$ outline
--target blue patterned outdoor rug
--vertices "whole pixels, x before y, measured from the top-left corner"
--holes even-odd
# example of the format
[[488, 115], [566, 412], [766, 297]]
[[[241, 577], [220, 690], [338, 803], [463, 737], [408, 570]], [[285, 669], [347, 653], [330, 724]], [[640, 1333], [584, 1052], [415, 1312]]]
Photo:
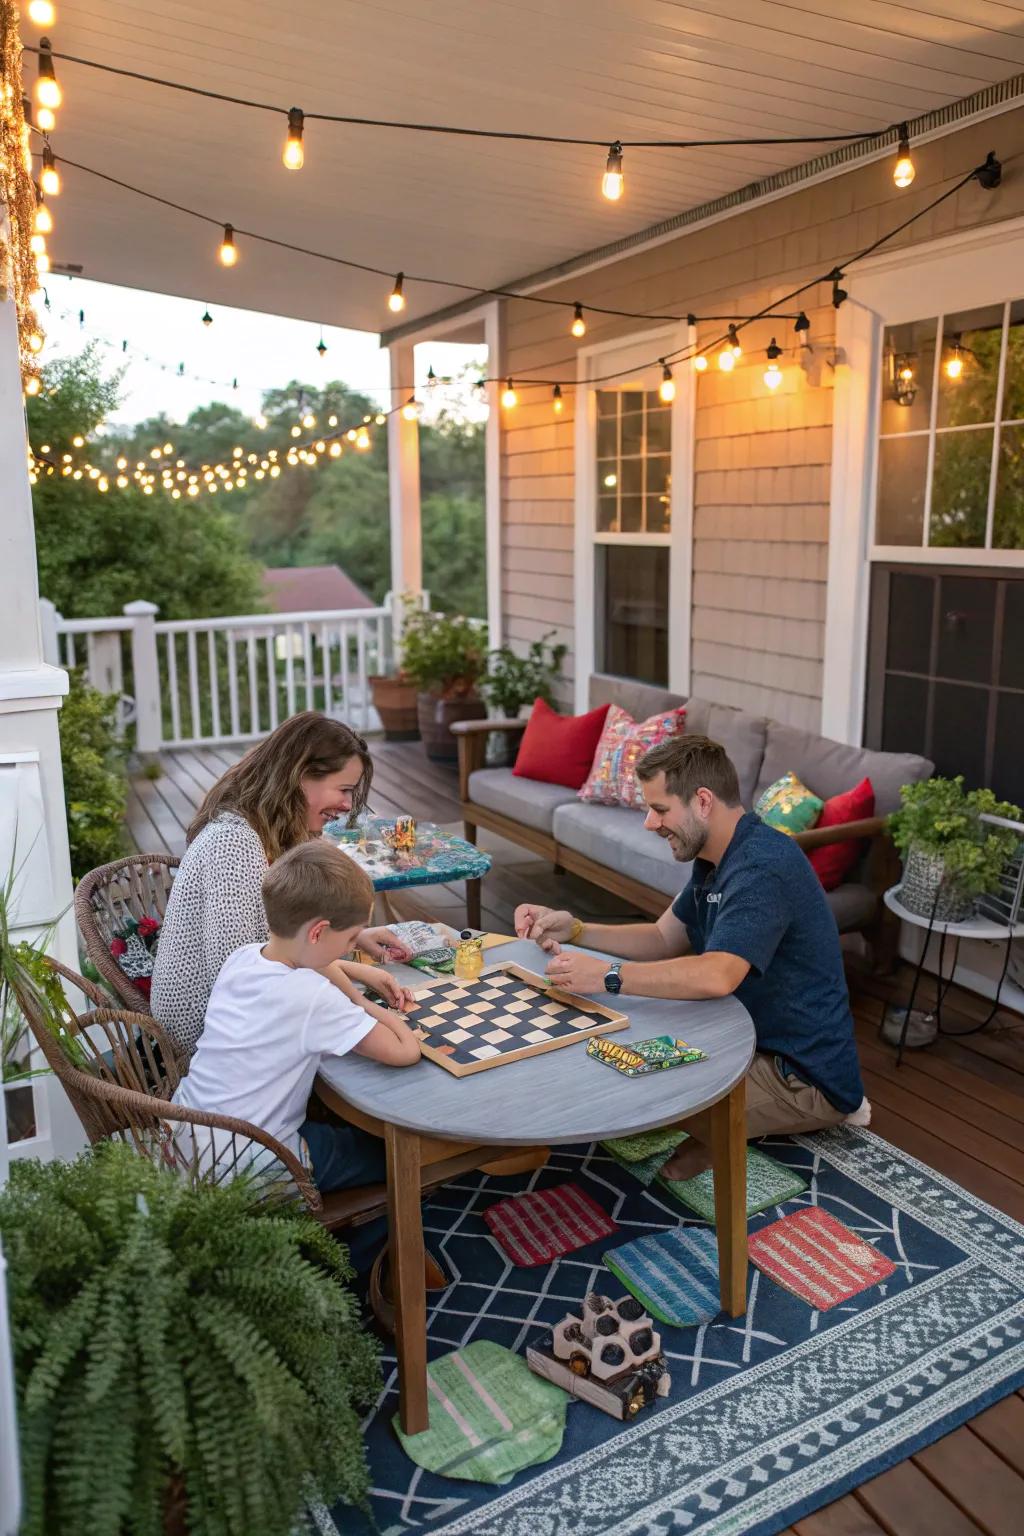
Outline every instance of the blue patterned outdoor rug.
[[[813, 1204], [832, 1215], [896, 1265], [890, 1278], [821, 1313], [750, 1266], [746, 1316], [660, 1331], [672, 1378], [670, 1396], [625, 1425], [580, 1401], [569, 1402], [564, 1442], [555, 1460], [523, 1471], [503, 1488], [461, 1483], [425, 1472], [406, 1458], [389, 1424], [397, 1405], [394, 1356], [384, 1356], [385, 1391], [365, 1422], [376, 1520], [383, 1536], [539, 1536], [770, 1536], [932, 1441], [999, 1398], [1024, 1386], [1024, 1228], [867, 1131], [845, 1128], [806, 1137], [765, 1139], [764, 1151], [805, 1177], [806, 1191], [750, 1219], [751, 1232]], [[427, 1241], [454, 1278], [448, 1291], [428, 1297], [431, 1358], [481, 1338], [518, 1350], [595, 1288], [617, 1297], [625, 1291], [603, 1265], [603, 1253], [630, 1240], [681, 1225], [707, 1230], [658, 1187], [644, 1188], [599, 1147], [556, 1148], [546, 1169], [509, 1180], [468, 1175], [436, 1192], [425, 1211]], [[562, 1183], [577, 1182], [615, 1218], [618, 1232], [543, 1267], [514, 1268], [488, 1233], [480, 1211], [503, 1195]], [[368, 1527], [351, 1509], [316, 1510], [321, 1536], [360, 1536]], [[379, 1227], [353, 1233], [353, 1257], [364, 1271], [379, 1240]]]

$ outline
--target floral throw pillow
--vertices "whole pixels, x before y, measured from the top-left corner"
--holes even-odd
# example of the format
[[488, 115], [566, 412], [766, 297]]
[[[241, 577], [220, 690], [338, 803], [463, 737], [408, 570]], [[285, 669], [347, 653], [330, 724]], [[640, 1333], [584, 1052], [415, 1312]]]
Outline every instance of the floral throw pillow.
[[653, 716], [639, 723], [621, 706], [611, 705], [587, 780], [578, 792], [578, 799], [593, 803], [643, 809], [645, 805], [641, 787], [636, 778], [636, 764], [648, 750], [684, 730], [686, 710], [682, 707]]
[[147, 916], [139, 920], [129, 918], [110, 943], [110, 952], [121, 970], [147, 998], [150, 992], [156, 950], [161, 926], [157, 919]]
[[790, 770], [766, 789], [759, 798], [754, 808], [755, 812], [763, 822], [791, 836], [815, 826], [825, 803], [810, 790]]

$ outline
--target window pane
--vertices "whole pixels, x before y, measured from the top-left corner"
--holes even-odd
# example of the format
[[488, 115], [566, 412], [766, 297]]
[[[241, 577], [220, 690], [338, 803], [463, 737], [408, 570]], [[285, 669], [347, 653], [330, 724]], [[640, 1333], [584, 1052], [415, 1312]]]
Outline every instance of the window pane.
[[1011, 305], [1010, 320], [1007, 342], [1007, 354], [1002, 416], [1004, 420], [1024, 419], [1024, 300], [1019, 300]]
[[670, 529], [670, 514], [669, 497], [667, 491], [657, 495], [648, 495], [646, 499], [646, 526], [645, 531], [651, 533], [668, 533]]
[[618, 485], [619, 480], [617, 459], [612, 458], [598, 460], [598, 485], [599, 495], [607, 495], [614, 491]]
[[604, 595], [595, 615], [598, 667], [601, 671], [667, 687], [668, 565], [669, 549], [631, 546], [601, 545], [595, 550], [598, 566], [598, 591]]
[[991, 694], [990, 689], [954, 683], [936, 683], [934, 691], [933, 738], [929, 755], [935, 761], [937, 774], [944, 776], [964, 775], [968, 789], [985, 783], [985, 754], [988, 716]]
[[928, 449], [928, 437], [885, 438], [879, 442], [879, 473], [876, 527], [877, 544], [918, 546], [922, 543], [925, 485]]
[[618, 420], [617, 416], [604, 415], [599, 417], [597, 424], [597, 453], [599, 458], [611, 457], [617, 454], [618, 448]]
[[671, 413], [669, 408], [663, 406], [657, 409], [649, 409], [647, 417], [647, 453], [669, 453], [671, 445]]
[[995, 605], [991, 581], [976, 577], [943, 575], [940, 582], [939, 605], [937, 674], [942, 677], [988, 684], [991, 678]]
[[995, 548], [1024, 550], [1024, 426], [1002, 426], [1001, 433], [992, 541]]
[[643, 499], [640, 494], [634, 495], [623, 495], [620, 502], [620, 523], [617, 531], [624, 533], [642, 533]]
[[630, 496], [639, 496], [643, 490], [643, 479], [644, 461], [638, 458], [630, 460], [624, 459], [621, 465], [620, 484], [623, 497]]
[[882, 435], [928, 429], [930, 422], [930, 406], [934, 367], [934, 352], [937, 318], [886, 328], [883, 355], [881, 429]]
[[643, 415], [639, 412], [628, 414], [624, 412], [621, 423], [621, 452], [624, 457], [641, 455], [643, 451]]
[[599, 496], [598, 501], [597, 532], [608, 532], [617, 531], [618, 500], [616, 496]]
[[1003, 318], [1003, 304], [943, 317], [943, 348], [938, 387], [937, 428], [994, 421]]
[[932, 577], [895, 571], [890, 578], [886, 667], [894, 671], [924, 673], [928, 671], [931, 648], [932, 615], [936, 584]]
[[607, 416], [617, 417], [618, 413], [619, 392], [614, 390], [596, 390], [596, 396], [598, 417]]
[[937, 434], [933, 471], [929, 542], [931, 547], [984, 547], [993, 444], [992, 428]]

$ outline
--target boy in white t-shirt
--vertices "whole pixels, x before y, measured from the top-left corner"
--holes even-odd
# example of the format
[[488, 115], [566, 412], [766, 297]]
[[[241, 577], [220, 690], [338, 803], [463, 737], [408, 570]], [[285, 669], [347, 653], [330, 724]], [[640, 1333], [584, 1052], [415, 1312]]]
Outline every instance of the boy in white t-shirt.
[[[417, 1036], [400, 1015], [364, 1000], [337, 963], [353, 949], [373, 903], [372, 884], [357, 864], [333, 845], [313, 840], [289, 850], [271, 865], [261, 887], [271, 936], [265, 945], [245, 945], [227, 958], [213, 987], [197, 1049], [173, 1098], [183, 1105], [244, 1119], [270, 1133], [299, 1157], [305, 1140], [317, 1186], [326, 1191], [385, 1179], [384, 1142], [357, 1128], [306, 1119], [307, 1103], [322, 1060], [352, 1051], [395, 1067], [411, 1065], [421, 1059]], [[393, 988], [402, 1007], [412, 1007], [412, 994]]]

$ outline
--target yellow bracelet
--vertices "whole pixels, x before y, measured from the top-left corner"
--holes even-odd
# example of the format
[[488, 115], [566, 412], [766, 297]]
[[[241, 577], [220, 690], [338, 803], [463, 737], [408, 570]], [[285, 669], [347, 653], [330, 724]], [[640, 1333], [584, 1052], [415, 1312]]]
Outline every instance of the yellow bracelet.
[[579, 941], [586, 925], [579, 918], [574, 918], [567, 942], [573, 944]]

